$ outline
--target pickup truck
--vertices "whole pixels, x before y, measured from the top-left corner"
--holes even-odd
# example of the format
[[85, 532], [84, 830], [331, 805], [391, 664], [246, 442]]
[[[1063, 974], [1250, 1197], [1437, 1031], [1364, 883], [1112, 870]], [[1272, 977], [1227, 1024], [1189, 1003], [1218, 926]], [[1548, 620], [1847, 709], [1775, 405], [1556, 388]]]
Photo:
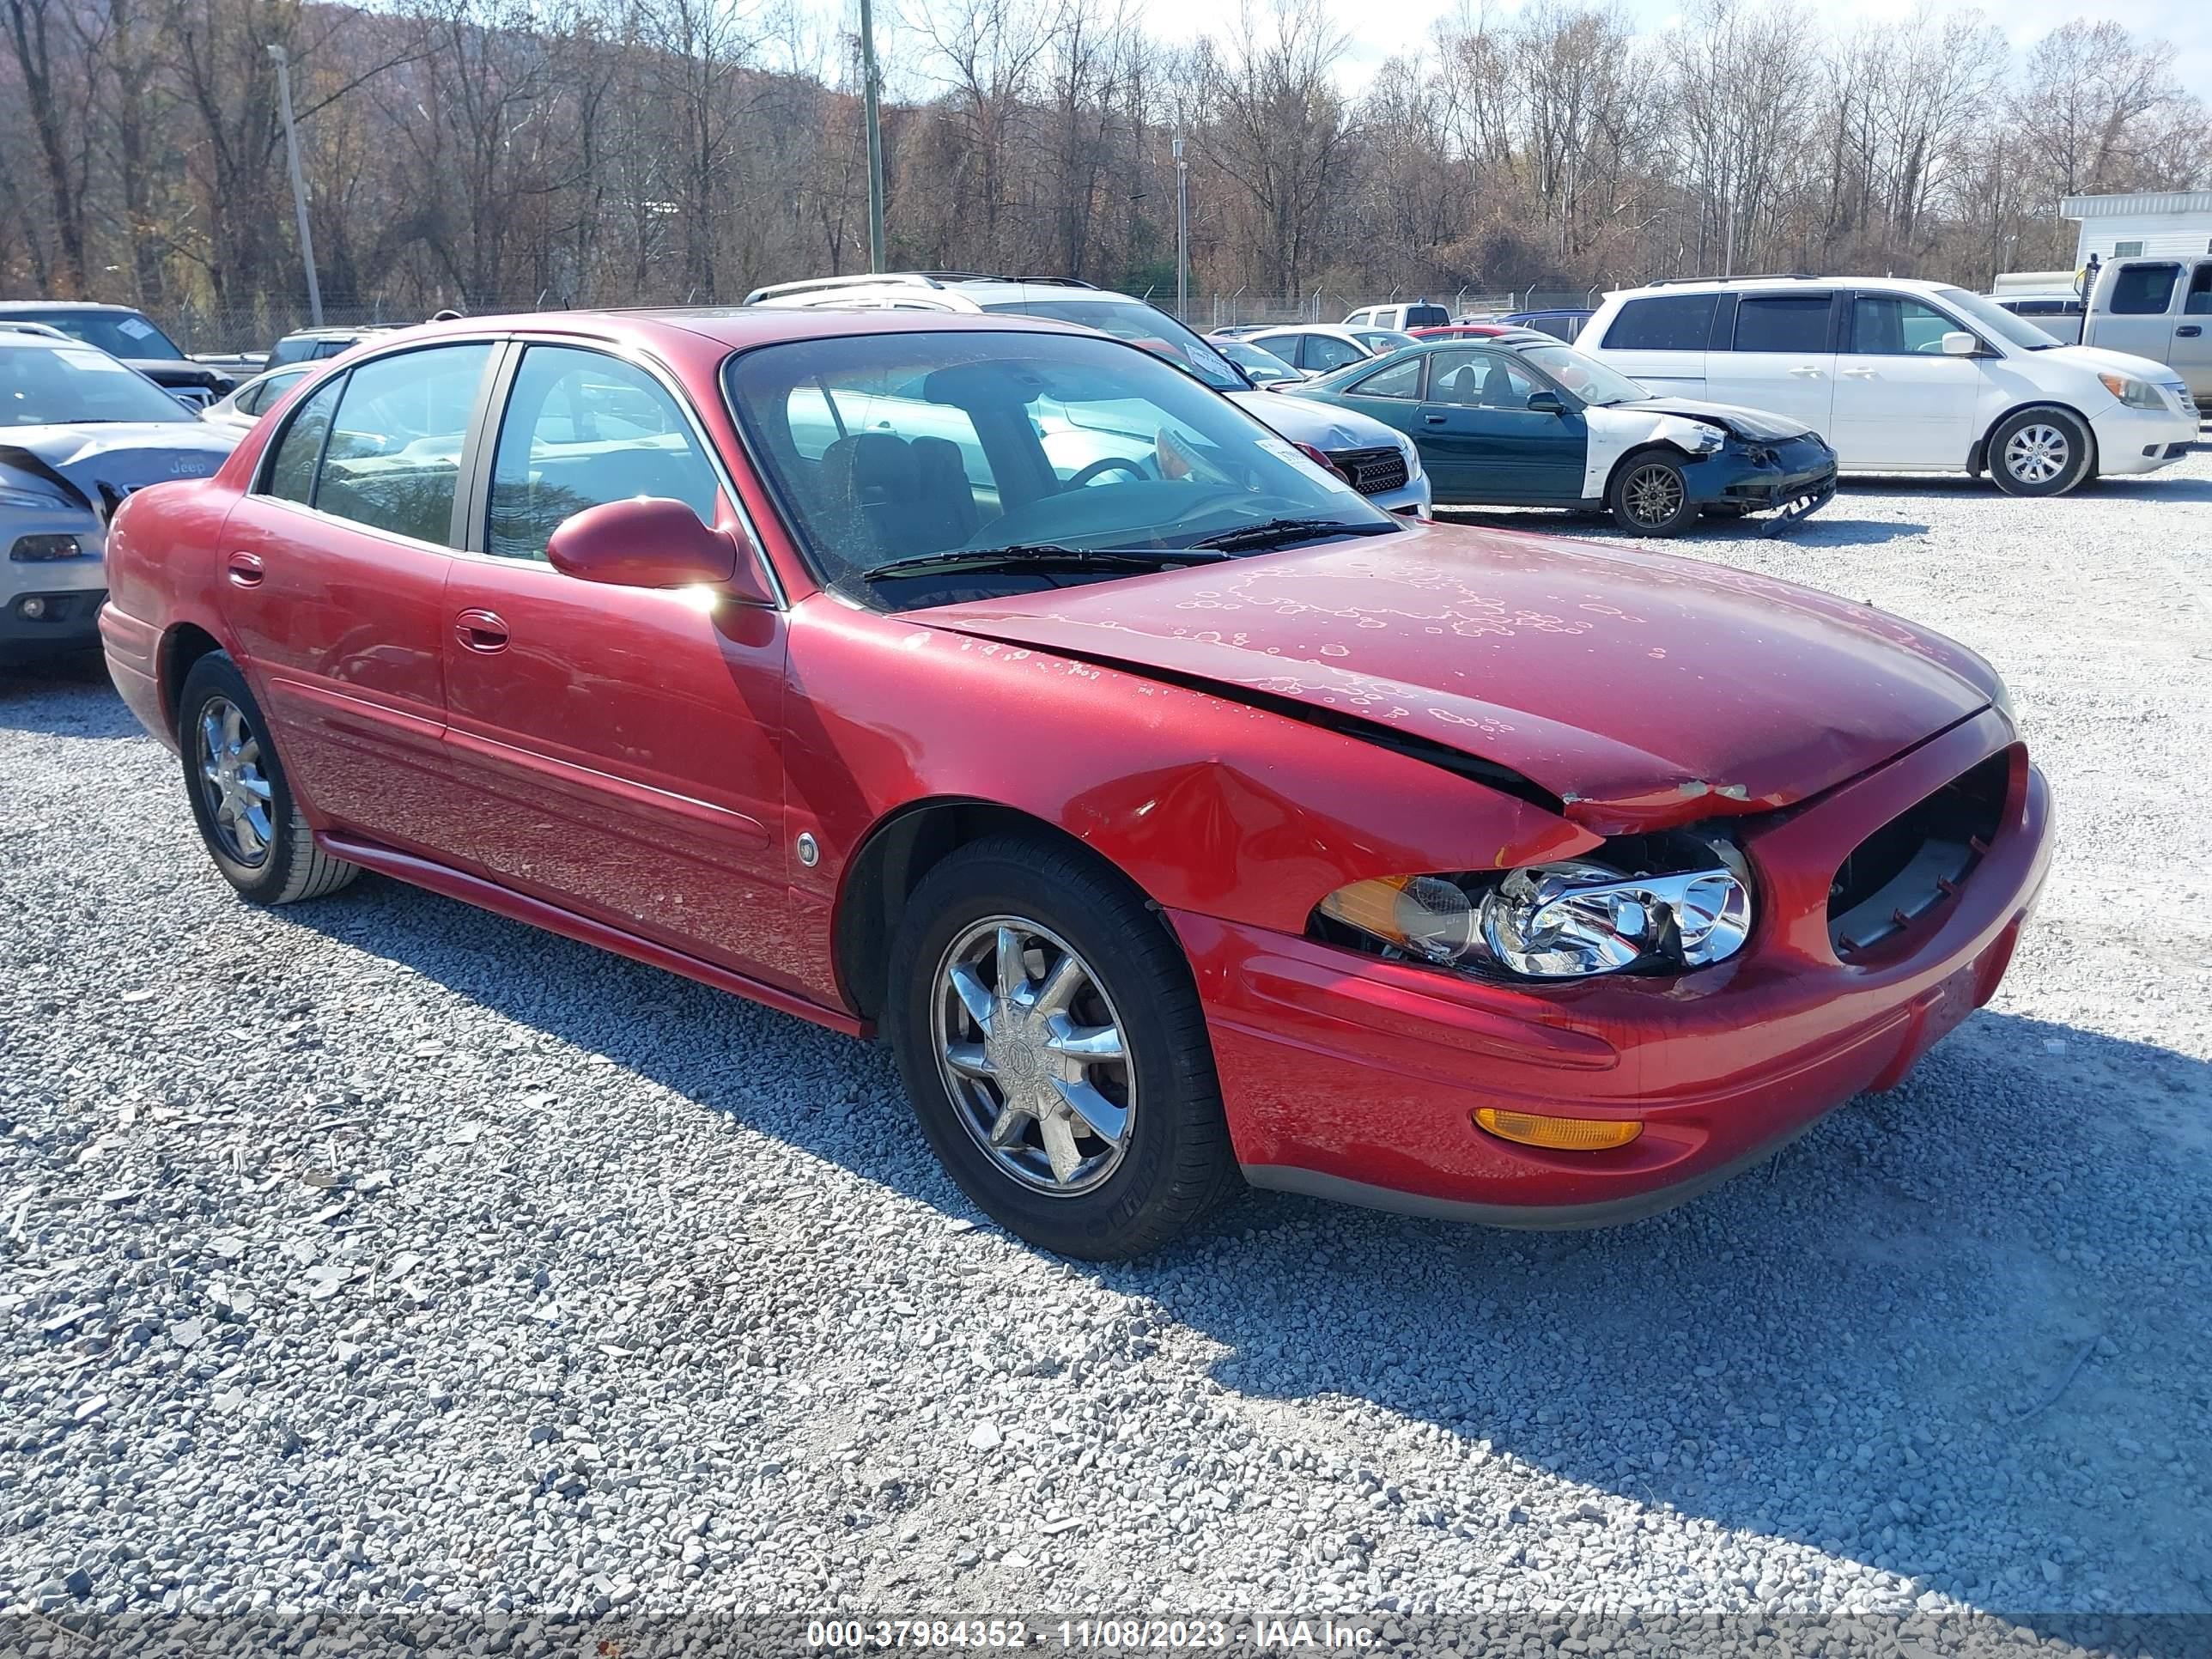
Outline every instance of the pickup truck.
[[2200, 408], [2212, 407], [2212, 251], [2195, 257], [2118, 258], [2086, 272], [2087, 292], [2081, 343], [2164, 362], [2176, 371], [2190, 388]]

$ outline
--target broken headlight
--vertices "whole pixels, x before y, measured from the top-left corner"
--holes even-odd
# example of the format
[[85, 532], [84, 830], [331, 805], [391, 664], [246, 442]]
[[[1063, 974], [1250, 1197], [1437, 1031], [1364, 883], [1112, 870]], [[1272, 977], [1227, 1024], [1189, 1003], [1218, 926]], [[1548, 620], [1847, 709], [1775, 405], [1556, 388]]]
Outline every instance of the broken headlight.
[[1598, 849], [1598, 855], [1504, 871], [1371, 878], [1332, 892], [1316, 908], [1324, 932], [1346, 929], [1364, 947], [1440, 966], [1493, 971], [1516, 977], [1553, 981], [1626, 971], [1668, 972], [1709, 966], [1736, 953], [1748, 937], [1753, 911], [1747, 867], [1732, 844], [1677, 836], [1633, 838]]

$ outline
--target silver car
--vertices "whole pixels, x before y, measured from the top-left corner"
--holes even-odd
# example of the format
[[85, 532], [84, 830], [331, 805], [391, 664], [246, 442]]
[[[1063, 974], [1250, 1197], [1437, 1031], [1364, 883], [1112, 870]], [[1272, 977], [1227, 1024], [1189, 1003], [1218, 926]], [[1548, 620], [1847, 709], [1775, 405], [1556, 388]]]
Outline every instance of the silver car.
[[204, 413], [205, 421], [232, 432], [240, 439], [298, 382], [318, 367], [314, 362], [301, 362], [259, 374], [209, 407]]
[[209, 425], [146, 377], [97, 348], [26, 331], [0, 331], [0, 662], [97, 645], [97, 613], [105, 596], [105, 529], [114, 509], [132, 491], [155, 483], [215, 472], [239, 440], [237, 432]]

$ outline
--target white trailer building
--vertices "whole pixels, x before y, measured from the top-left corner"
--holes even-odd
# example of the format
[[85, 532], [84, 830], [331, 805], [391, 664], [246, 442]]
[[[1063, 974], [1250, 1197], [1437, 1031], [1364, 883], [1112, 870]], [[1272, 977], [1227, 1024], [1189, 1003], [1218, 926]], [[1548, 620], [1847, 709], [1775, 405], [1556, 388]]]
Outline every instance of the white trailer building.
[[2081, 223], [2075, 264], [2077, 271], [2093, 255], [2101, 262], [2144, 256], [2202, 256], [2212, 252], [2212, 191], [2142, 193], [2065, 197], [2060, 204], [2062, 215]]

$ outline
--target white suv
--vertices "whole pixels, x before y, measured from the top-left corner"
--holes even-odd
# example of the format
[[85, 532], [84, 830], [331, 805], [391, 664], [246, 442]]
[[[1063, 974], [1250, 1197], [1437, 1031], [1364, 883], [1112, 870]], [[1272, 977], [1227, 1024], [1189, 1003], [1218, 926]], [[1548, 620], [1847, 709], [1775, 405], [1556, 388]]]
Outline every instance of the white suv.
[[1388, 512], [1426, 518], [1431, 508], [1431, 486], [1411, 439], [1364, 415], [1260, 389], [1210, 343], [1177, 320], [1139, 299], [1067, 278], [1006, 277], [953, 273], [892, 273], [811, 279], [755, 289], [745, 304], [781, 307], [997, 313], [1048, 319], [1088, 327], [1145, 346], [1227, 396], [1284, 439], [1321, 453], [1359, 493]]
[[2165, 364], [2107, 350], [2059, 343], [2031, 322], [1956, 286], [1905, 280], [1784, 276], [1669, 283], [1608, 295], [1581, 334], [1577, 347], [1657, 392], [1759, 408], [1800, 419], [1833, 446], [1844, 471], [1989, 473], [2008, 494], [2058, 495], [2096, 475], [2147, 473], [2178, 459], [2197, 438], [2198, 411], [2180, 377]]

